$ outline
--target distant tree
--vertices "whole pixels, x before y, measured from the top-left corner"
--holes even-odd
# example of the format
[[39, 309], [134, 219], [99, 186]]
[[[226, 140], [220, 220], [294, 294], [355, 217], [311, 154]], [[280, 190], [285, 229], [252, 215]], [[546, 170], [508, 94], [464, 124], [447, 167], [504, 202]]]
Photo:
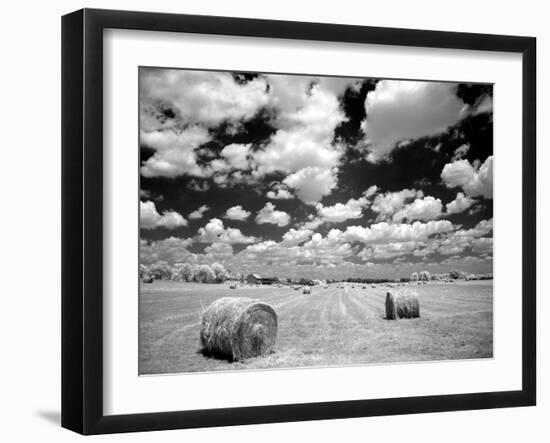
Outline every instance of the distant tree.
[[417, 272], [413, 272], [410, 277], [410, 280], [413, 281], [418, 281], [419, 279], [419, 274]]
[[419, 274], [419, 280], [424, 281], [429, 281], [430, 279], [430, 273], [427, 271], [421, 271]]
[[180, 263], [174, 267], [173, 273], [171, 278], [178, 281], [183, 281], [188, 282], [193, 281], [195, 270], [194, 266], [188, 263]]
[[229, 273], [222, 264], [216, 262], [211, 265], [211, 270], [213, 271], [215, 278], [216, 283], [221, 283], [225, 281], [229, 278]]
[[153, 279], [160, 280], [169, 280], [172, 275], [172, 269], [169, 264], [165, 261], [158, 261], [149, 266], [149, 274]]
[[139, 267], [139, 278], [143, 278], [147, 276], [149, 272], [148, 273], [148, 268], [144, 264], [140, 264]]
[[465, 277], [465, 273], [462, 271], [458, 270], [454, 269], [456, 270], [452, 270], [449, 274], [450, 278], [455, 279], [460, 279]]
[[194, 280], [201, 283], [211, 283], [215, 281], [216, 280], [216, 276], [214, 272], [210, 266], [205, 264], [201, 265], [199, 265], [196, 271], [194, 276]]

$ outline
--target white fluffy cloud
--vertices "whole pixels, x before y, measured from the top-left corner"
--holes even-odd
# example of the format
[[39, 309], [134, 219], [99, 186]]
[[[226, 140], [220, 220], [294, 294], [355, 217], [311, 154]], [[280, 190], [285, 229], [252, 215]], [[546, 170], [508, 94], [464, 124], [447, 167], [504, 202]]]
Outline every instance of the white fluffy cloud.
[[196, 210], [190, 213], [188, 217], [190, 219], [200, 219], [203, 217], [204, 213], [210, 209], [208, 205], [203, 205]]
[[144, 202], [140, 201], [140, 228], [145, 229], [153, 229], [161, 227], [171, 229], [182, 226], [186, 226], [187, 222], [182, 215], [174, 211], [167, 211], [162, 214], [158, 213], [154, 202], [150, 201]]
[[475, 161], [473, 165], [467, 160], [463, 159], [446, 164], [442, 170], [441, 177], [446, 186], [450, 188], [458, 187], [462, 187], [466, 194], [473, 197], [481, 195], [486, 198], [492, 199], [493, 193], [493, 156], [489, 156], [482, 165], [478, 166]]
[[146, 160], [141, 168], [141, 174], [147, 177], [159, 176], [170, 177], [186, 174], [197, 176], [204, 176], [204, 171], [197, 163], [197, 157], [195, 151], [200, 145], [211, 140], [211, 136], [205, 128], [200, 126], [193, 126], [180, 131], [169, 130], [146, 132], [141, 132], [140, 137], [141, 143], [148, 146], [156, 151], [154, 155]]
[[464, 145], [459, 146], [454, 152], [452, 159], [452, 161], [460, 160], [461, 159], [466, 156], [470, 148], [470, 145], [466, 144], [462, 144]]
[[240, 243], [244, 244], [256, 242], [258, 239], [252, 236], [245, 236], [239, 229], [226, 227], [225, 229], [223, 222], [219, 219], [213, 218], [203, 227], [198, 230], [196, 239], [200, 242], [207, 243], [214, 243], [219, 242], [233, 244]]
[[287, 226], [290, 222], [291, 218], [286, 212], [282, 211], [276, 210], [274, 205], [269, 202], [257, 213], [256, 220], [257, 224], [264, 224], [268, 223], [270, 224], [274, 224], [280, 227]]
[[447, 220], [440, 220], [436, 221], [432, 220], [425, 223], [417, 221], [411, 224], [402, 224], [382, 222], [374, 224], [369, 227], [355, 226], [346, 227], [346, 231], [341, 233], [341, 238], [345, 241], [351, 242], [355, 241], [367, 244], [384, 243], [427, 240], [432, 235], [453, 231], [454, 227], [452, 223]]
[[457, 192], [456, 199], [446, 205], [446, 212], [449, 214], [454, 214], [461, 213], [470, 208], [475, 202], [475, 200], [469, 197], [465, 196], [465, 194], [461, 192]]
[[233, 253], [233, 248], [230, 244], [217, 242], [218, 243], [213, 243], [206, 247], [204, 251], [204, 261], [211, 262], [220, 261], [224, 261], [232, 258], [234, 254]]
[[227, 210], [224, 216], [224, 218], [230, 219], [233, 220], [244, 221], [250, 216], [251, 212], [244, 210], [241, 205], [237, 205], [228, 209]]
[[245, 170], [249, 170], [250, 165], [248, 157], [251, 144], [231, 144], [224, 147], [220, 154], [222, 158], [211, 161], [205, 169], [209, 173], [210, 171], [217, 172], [224, 172], [226, 173], [232, 169]]
[[[259, 262], [258, 260], [268, 261], [273, 264], [297, 265], [304, 264], [321, 264], [342, 263], [344, 257], [350, 256], [353, 252], [350, 244], [337, 242], [328, 235], [324, 238], [318, 233], [314, 233], [308, 241], [299, 246], [295, 243], [276, 242], [271, 240], [249, 246], [238, 255], [243, 259], [251, 263]], [[303, 239], [302, 235], [292, 234], [292, 237], [298, 236]]]
[[279, 183], [274, 186], [273, 189], [267, 192], [266, 197], [272, 199], [291, 199], [294, 197], [293, 196], [283, 185]]
[[372, 161], [377, 161], [388, 155], [396, 146], [400, 142], [439, 134], [443, 132], [450, 126], [458, 122], [463, 116], [464, 103], [456, 95], [455, 84], [438, 82], [424, 82], [384, 80], [377, 83], [375, 90], [368, 93], [365, 102], [366, 118], [361, 125], [365, 134], [370, 153], [368, 158]]
[[379, 244], [364, 248], [357, 256], [365, 261], [376, 260], [385, 260], [410, 254], [417, 248], [418, 243], [415, 241], [409, 241], [405, 242], [397, 242], [385, 244]]
[[193, 243], [193, 239], [183, 239], [174, 237], [170, 237], [162, 240], [150, 242], [143, 240], [140, 241], [140, 262], [144, 264], [150, 264], [159, 261], [166, 261], [170, 263], [187, 262], [193, 263], [197, 261], [196, 255], [188, 251], [186, 248]]
[[373, 211], [378, 213], [378, 219], [380, 220], [388, 217], [392, 215], [403, 208], [408, 201], [417, 197], [423, 197], [423, 192], [410, 189], [404, 189], [397, 192], [387, 192], [383, 194], [378, 194], [375, 198], [371, 207]]
[[313, 231], [308, 229], [297, 229], [292, 228], [283, 235], [281, 244], [288, 246], [293, 246], [301, 243], [305, 241], [310, 239], [313, 234]]
[[326, 222], [336, 223], [345, 221], [349, 219], [360, 219], [363, 215], [363, 208], [367, 207], [370, 203], [366, 196], [369, 190], [361, 197], [357, 199], [350, 199], [345, 203], [337, 203], [331, 206], [325, 206], [319, 203], [316, 206], [317, 213], [320, 219]]
[[416, 199], [398, 211], [393, 215], [392, 220], [399, 222], [405, 220], [413, 221], [414, 220], [422, 220], [426, 221], [435, 219], [442, 215], [442, 204], [440, 199], [437, 199], [431, 196], [427, 196], [425, 197]]
[[[344, 146], [333, 143], [335, 127], [347, 119], [339, 104], [338, 97], [354, 80], [333, 83], [309, 77], [294, 77], [268, 76], [272, 101], [278, 112], [274, 123], [278, 129], [264, 149], [254, 153], [254, 161], [257, 167], [256, 174], [261, 175], [275, 171], [280, 171], [288, 174], [286, 184], [295, 189], [298, 197], [309, 203], [314, 203], [332, 190], [336, 183], [336, 168], [344, 151]], [[306, 180], [314, 179], [323, 189], [319, 192], [313, 192]]]
[[493, 249], [493, 238], [491, 237], [485, 237], [481, 238], [478, 238], [472, 241], [472, 251], [476, 253], [491, 253], [492, 255]]
[[253, 117], [269, 101], [266, 79], [259, 77], [243, 84], [236, 83], [230, 73], [218, 72], [160, 69], [145, 69], [140, 72], [140, 111], [141, 127], [146, 131], [156, 130], [170, 124], [157, 116], [159, 104], [170, 108], [175, 114], [175, 120], [182, 125], [200, 124], [209, 127], [214, 127], [225, 121], [235, 122]]
[[284, 180], [284, 184], [294, 189], [299, 198], [306, 203], [310, 204], [314, 204], [319, 201], [322, 197], [329, 194], [337, 186], [336, 172], [336, 168], [330, 169], [308, 166], [291, 175], [287, 176]]
[[467, 248], [471, 248], [475, 252], [487, 252], [492, 251], [492, 238], [490, 242], [485, 236], [491, 234], [493, 227], [493, 220], [481, 220], [475, 227], [468, 229], [460, 229], [455, 231], [443, 233], [441, 236], [429, 239], [425, 244], [413, 253], [417, 256], [425, 256], [437, 252], [443, 255], [454, 255], [463, 253]]
[[289, 173], [293, 173], [307, 167], [316, 167], [329, 169], [337, 165], [344, 148], [332, 143], [335, 127], [346, 119], [345, 115], [341, 109], [336, 95], [319, 85], [311, 86], [313, 79], [305, 77], [268, 76], [273, 105], [279, 110], [275, 123], [278, 129], [264, 149], [255, 153], [254, 159], [258, 166], [259, 173], [265, 173], [278, 170]]

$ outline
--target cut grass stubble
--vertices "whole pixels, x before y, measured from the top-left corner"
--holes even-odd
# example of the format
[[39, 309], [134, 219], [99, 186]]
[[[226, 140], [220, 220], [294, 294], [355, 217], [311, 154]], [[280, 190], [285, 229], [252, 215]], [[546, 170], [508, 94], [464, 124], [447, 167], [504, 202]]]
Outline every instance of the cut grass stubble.
[[[235, 289], [229, 289], [229, 285], [213, 285], [171, 282], [158, 282], [140, 287], [139, 374], [152, 374], [268, 368], [287, 368], [456, 359], [489, 358], [493, 353], [492, 281], [463, 284], [434, 284], [415, 286], [422, 304], [422, 317], [393, 322], [386, 320], [385, 299], [387, 288], [370, 286], [341, 289], [331, 284], [328, 289], [313, 286], [311, 294], [303, 294], [290, 288], [239, 286]], [[219, 298], [228, 297], [252, 297], [270, 305], [275, 309], [278, 319], [278, 329], [276, 342], [271, 353], [262, 357], [233, 362], [204, 356], [200, 351], [200, 322], [201, 306], [208, 306]]]

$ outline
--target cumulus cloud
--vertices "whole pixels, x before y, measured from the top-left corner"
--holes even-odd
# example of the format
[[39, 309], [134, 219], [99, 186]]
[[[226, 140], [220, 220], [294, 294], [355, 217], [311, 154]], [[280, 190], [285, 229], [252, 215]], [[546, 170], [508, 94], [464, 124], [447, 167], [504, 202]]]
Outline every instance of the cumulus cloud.
[[454, 225], [447, 220], [440, 220], [436, 221], [432, 220], [425, 223], [417, 221], [411, 224], [379, 222], [368, 227], [358, 226], [348, 226], [345, 231], [340, 234], [342, 239], [349, 242], [355, 241], [367, 244], [426, 240], [433, 235], [454, 231]]
[[413, 221], [414, 220], [424, 220], [424, 221], [436, 219], [442, 214], [442, 204], [440, 199], [437, 199], [431, 196], [427, 196], [425, 197], [416, 199], [398, 211], [393, 215], [392, 220], [399, 222], [405, 220]]
[[385, 260], [410, 254], [414, 251], [418, 244], [416, 241], [408, 241], [406, 242], [396, 242], [385, 244], [379, 244], [364, 248], [358, 255], [363, 261], [378, 260]]
[[299, 226], [303, 229], [315, 230], [324, 223], [324, 220], [321, 218], [312, 214], [310, 214], [306, 217], [306, 221]]
[[337, 183], [336, 174], [337, 168], [329, 169], [309, 166], [302, 169], [297, 172], [286, 177], [283, 182], [289, 187], [294, 189], [298, 197], [307, 204], [314, 204], [319, 201], [322, 197], [329, 194], [336, 187]]
[[203, 217], [204, 213], [210, 209], [208, 205], [203, 205], [196, 210], [190, 213], [188, 217], [190, 219], [200, 219]]
[[273, 264], [314, 264], [327, 264], [342, 263], [344, 258], [350, 256], [353, 252], [351, 246], [347, 243], [339, 243], [333, 239], [328, 235], [324, 238], [318, 233], [314, 233], [310, 239], [301, 245], [294, 244], [283, 241], [279, 243], [271, 240], [259, 243], [249, 246], [239, 254], [240, 258], [252, 262], [256, 262], [260, 260], [268, 261]]
[[[223, 72], [199, 71], [163, 69], [141, 69], [140, 74], [140, 114], [141, 126], [146, 132], [166, 127], [175, 122], [183, 126], [197, 124], [209, 127], [214, 127], [226, 121], [235, 122], [252, 118], [258, 111], [269, 102], [266, 78], [259, 77], [245, 83], [239, 83], [234, 80], [231, 73]], [[159, 108], [168, 109], [175, 117], [167, 120], [164, 113], [159, 112]]]
[[274, 224], [280, 227], [287, 226], [290, 222], [291, 218], [286, 212], [282, 211], [276, 210], [274, 205], [269, 202], [257, 213], [256, 220], [257, 224]]
[[[330, 192], [336, 182], [336, 170], [345, 149], [342, 145], [334, 142], [334, 129], [347, 118], [341, 108], [337, 95], [354, 81], [333, 82], [307, 77], [294, 77], [268, 76], [271, 100], [277, 111], [275, 122], [277, 130], [263, 150], [258, 150], [253, 156], [257, 168], [255, 173], [260, 176], [275, 171], [281, 171], [288, 175], [286, 184], [295, 189], [299, 198], [309, 203], [318, 201], [322, 196]], [[313, 178], [324, 187], [322, 192], [312, 193], [311, 188], [304, 179]]]
[[227, 172], [233, 169], [242, 170], [248, 170], [250, 167], [248, 156], [251, 144], [231, 144], [224, 147], [220, 153], [222, 158], [212, 160], [204, 169], [207, 171], [220, 172]]
[[375, 198], [371, 207], [373, 211], [378, 213], [378, 220], [386, 218], [392, 215], [403, 208], [408, 201], [417, 197], [423, 197], [423, 192], [411, 189], [404, 189], [397, 192], [387, 192], [383, 194], [378, 194]]
[[211, 244], [204, 249], [204, 261], [210, 262], [221, 261], [225, 261], [232, 258], [234, 254], [233, 248], [230, 244], [217, 242]]
[[465, 196], [465, 194], [461, 192], [458, 192], [455, 199], [451, 202], [446, 205], [446, 212], [449, 214], [456, 214], [461, 213], [465, 211], [471, 207], [475, 202], [475, 200], [469, 197]]
[[363, 208], [367, 207], [370, 203], [367, 197], [369, 190], [367, 190], [363, 196], [357, 199], [350, 199], [345, 203], [337, 203], [331, 206], [325, 206], [319, 202], [316, 206], [317, 213], [320, 219], [326, 222], [336, 223], [345, 221], [349, 219], [360, 219], [363, 215]]
[[456, 85], [450, 83], [383, 80], [377, 83], [375, 90], [368, 93], [365, 102], [366, 118], [362, 123], [362, 128], [366, 136], [366, 141], [369, 148], [368, 160], [377, 161], [385, 157], [401, 142], [439, 134], [443, 132], [450, 126], [458, 122], [463, 116], [464, 103], [456, 95]]
[[453, 161], [459, 160], [465, 157], [468, 152], [471, 146], [467, 144], [463, 144], [455, 150], [453, 155], [452, 160]]
[[185, 226], [188, 224], [181, 214], [174, 211], [166, 211], [161, 214], [158, 213], [154, 202], [150, 201], [145, 201], [147, 202], [140, 201], [140, 229], [153, 229], [163, 227], [161, 228], [173, 229], [181, 226]]
[[241, 243], [244, 244], [256, 242], [258, 239], [252, 236], [246, 236], [238, 229], [229, 227], [225, 228], [223, 222], [219, 219], [213, 218], [203, 227], [198, 229], [196, 240], [203, 243], [215, 243], [219, 242], [233, 244]]
[[195, 151], [200, 145], [211, 140], [211, 136], [205, 128], [200, 126], [193, 126], [180, 131], [169, 130], [145, 132], [141, 131], [140, 138], [141, 143], [155, 150], [155, 154], [146, 160], [141, 167], [141, 175], [148, 177], [162, 176], [167, 177], [173, 177], [184, 174], [187, 174], [200, 177], [204, 175], [204, 171], [197, 163], [197, 157]]
[[288, 246], [292, 246], [297, 245], [305, 241], [310, 239], [314, 231], [307, 229], [297, 229], [292, 228], [284, 234], [282, 238], [281, 244]]
[[250, 216], [251, 212], [244, 210], [241, 205], [237, 205], [228, 209], [227, 210], [224, 216], [224, 218], [230, 219], [233, 220], [244, 221]]
[[378, 186], [376, 185], [372, 185], [364, 192], [365, 197], [369, 198], [375, 195], [379, 190]]
[[491, 253], [492, 255], [493, 249], [493, 238], [491, 237], [481, 237], [483, 238], [478, 238], [472, 241], [472, 251], [476, 253]]
[[494, 222], [490, 219], [480, 221], [477, 225], [469, 229], [459, 229], [451, 232], [447, 232], [438, 237], [432, 238], [420, 248], [414, 252], [414, 255], [421, 256], [425, 256], [435, 252], [444, 255], [453, 255], [463, 253], [466, 249], [471, 248], [475, 252], [481, 251], [483, 247], [485, 252], [492, 251], [492, 241], [484, 240], [485, 236], [489, 235], [492, 231]]
[[193, 263], [197, 261], [197, 256], [186, 249], [193, 243], [193, 240], [188, 238], [186, 239], [170, 237], [165, 239], [156, 241], [148, 242], [144, 240], [140, 240], [140, 262], [144, 264], [150, 264], [159, 261], [166, 261], [170, 263], [187, 262]]
[[461, 159], [445, 165], [441, 173], [441, 177], [444, 184], [449, 188], [461, 187], [467, 195], [473, 197], [478, 196], [482, 196], [489, 199], [493, 198], [493, 156], [489, 156], [479, 167], [476, 163], [472, 164], [466, 159]]
[[281, 184], [279, 183], [274, 186], [272, 190], [268, 191], [266, 197], [272, 199], [293, 199], [293, 195]]
[[[140, 113], [143, 143], [157, 151], [142, 165], [141, 174], [149, 177], [158, 176], [173, 177], [181, 175], [200, 177], [214, 176], [214, 180], [223, 186], [242, 177], [228, 175], [231, 170], [250, 171], [256, 180], [270, 173], [281, 172], [288, 176], [288, 186], [296, 190], [297, 196], [313, 204], [332, 190], [336, 183], [336, 172], [345, 147], [334, 141], [334, 129], [347, 118], [338, 99], [348, 87], [358, 87], [360, 80], [342, 78], [336, 79], [299, 76], [262, 75], [248, 82], [238, 82], [228, 73], [169, 70], [143, 70], [140, 77]], [[230, 144], [221, 151], [221, 157], [202, 164], [197, 164], [197, 149], [212, 138], [208, 130], [224, 123], [235, 126], [257, 114], [262, 109], [269, 109], [272, 114], [271, 124], [277, 129], [271, 138], [259, 149], [252, 151], [249, 144]], [[287, 189], [270, 190], [269, 198], [277, 199], [292, 198]], [[314, 193], [305, 179], [313, 179], [321, 190]]]

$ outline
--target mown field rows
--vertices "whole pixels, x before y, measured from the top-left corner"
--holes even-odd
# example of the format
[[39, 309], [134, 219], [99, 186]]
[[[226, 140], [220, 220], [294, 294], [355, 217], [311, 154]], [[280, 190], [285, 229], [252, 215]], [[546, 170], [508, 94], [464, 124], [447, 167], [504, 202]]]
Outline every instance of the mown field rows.
[[[335, 283], [326, 288], [314, 287], [311, 294], [304, 294], [289, 287], [265, 286], [261, 287], [241, 286], [231, 290], [228, 284], [215, 285], [160, 281], [156, 281], [152, 284], [141, 285], [139, 317], [139, 372], [145, 374], [285, 367], [331, 366], [360, 364], [492, 357], [493, 317], [492, 281], [463, 282], [450, 284], [432, 283], [412, 287], [419, 293], [421, 317], [417, 319], [393, 321], [385, 320], [384, 302], [386, 291], [391, 290], [383, 285], [376, 287], [346, 284], [341, 288]], [[203, 356], [200, 352], [199, 334], [201, 309], [217, 299], [226, 296], [244, 296], [259, 299], [273, 306], [278, 314], [279, 325], [276, 345], [271, 355], [242, 362], [231, 362]]]

